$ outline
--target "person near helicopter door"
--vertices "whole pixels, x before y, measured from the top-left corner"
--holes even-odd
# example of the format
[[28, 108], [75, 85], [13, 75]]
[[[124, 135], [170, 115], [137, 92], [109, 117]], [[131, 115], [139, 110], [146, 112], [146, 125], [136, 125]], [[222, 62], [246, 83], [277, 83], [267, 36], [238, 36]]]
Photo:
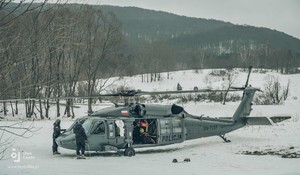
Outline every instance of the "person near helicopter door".
[[134, 121], [133, 124], [134, 128], [133, 129], [133, 143], [135, 144], [139, 144], [141, 142], [140, 133], [140, 125], [138, 121]]
[[[79, 122], [77, 122], [73, 130], [74, 134], [75, 132], [76, 146], [77, 147], [76, 150], [77, 157], [78, 159], [82, 158], [86, 158], [84, 157], [85, 149], [85, 144], [87, 141], [87, 137], [85, 131], [85, 129], [83, 128], [81, 123]], [[81, 154], [80, 152], [81, 150]]]
[[52, 147], [53, 155], [60, 154], [58, 151], [58, 146], [55, 140], [57, 138], [61, 135], [61, 131], [65, 131], [65, 129], [61, 129], [60, 124], [61, 120], [59, 119], [58, 119], [54, 122], [53, 127], [53, 133], [52, 137], [53, 139], [53, 143]]

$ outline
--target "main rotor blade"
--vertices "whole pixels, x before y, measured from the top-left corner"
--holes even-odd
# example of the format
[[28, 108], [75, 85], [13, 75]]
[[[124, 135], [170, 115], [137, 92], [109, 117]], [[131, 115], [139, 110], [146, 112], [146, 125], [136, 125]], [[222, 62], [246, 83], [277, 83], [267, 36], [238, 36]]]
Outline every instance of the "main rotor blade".
[[245, 87], [229, 87], [232, 89], [237, 90], [241, 90], [239, 91], [245, 90]]
[[236, 89], [222, 90], [216, 90], [206, 89], [203, 89], [199, 90], [189, 90], [173, 91], [154, 91], [152, 92], [142, 91], [136, 95], [150, 95], [167, 94], [175, 94], [192, 93], [201, 93], [218, 92], [235, 91], [243, 91], [241, 90]]
[[48, 100], [59, 100], [78, 99], [92, 99], [104, 97], [128, 97], [146, 95], [150, 95], [169, 94], [175, 94], [194, 93], [200, 93], [219, 92], [229, 92], [242, 91], [245, 89], [243, 88], [232, 88], [234, 89], [224, 90], [213, 90], [209, 89], [191, 90], [171, 91], [148, 91], [134, 90], [122, 91], [117, 93], [105, 94], [100, 94], [89, 96], [78, 96], [64, 97], [60, 97], [40, 98], [24, 98], [26, 99], [18, 98], [20, 99], [16, 98], [6, 99], [0, 100], [0, 102], [4, 102], [21, 101], [29, 101]]

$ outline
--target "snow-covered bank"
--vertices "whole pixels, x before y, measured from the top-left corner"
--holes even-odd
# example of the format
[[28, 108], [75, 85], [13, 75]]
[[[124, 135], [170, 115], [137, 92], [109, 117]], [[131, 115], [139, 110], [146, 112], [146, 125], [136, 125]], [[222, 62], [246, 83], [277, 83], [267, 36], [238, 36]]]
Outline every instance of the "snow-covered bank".
[[[227, 137], [233, 142], [229, 143], [225, 143], [218, 137], [204, 138], [173, 145], [154, 148], [142, 149], [138, 149], [135, 157], [127, 157], [117, 154], [103, 154], [91, 153], [87, 160], [76, 160], [74, 151], [60, 148], [61, 155], [52, 155], [51, 147], [52, 141], [51, 137], [53, 121], [35, 121], [35, 126], [43, 128], [36, 134], [28, 139], [19, 138], [15, 142], [14, 146], [6, 151], [6, 159], [2, 160], [0, 166], [1, 170], [1, 174], [55, 174], [115, 174], [133, 174], [142, 172], [146, 175], [161, 174], [171, 175], [176, 174], [254, 174], [271, 174], [269, 175], [293, 174], [297, 175], [300, 171], [299, 163], [299, 159], [285, 159], [277, 155], [267, 155], [263, 156], [247, 155], [242, 154], [243, 151], [261, 151], [265, 150], [280, 151], [288, 151], [292, 147], [294, 152], [300, 153], [300, 126], [299, 113], [294, 106], [283, 106], [281, 109], [287, 111], [292, 110], [293, 118], [273, 126], [252, 126], [246, 127], [228, 134]], [[176, 164], [172, 163], [173, 157], [181, 161], [185, 158], [190, 158], [192, 162]], [[21, 157], [19, 162], [13, 162], [18, 159], [11, 157], [13, 153], [21, 154], [25, 153], [30, 156]], [[216, 110], [214, 105], [208, 106], [205, 107], [205, 112], [213, 114]], [[270, 110], [262, 108], [252, 110], [266, 116]], [[62, 121], [62, 128], [68, 127], [72, 121]], [[228, 107], [232, 112], [235, 106], [232, 104]], [[194, 104], [186, 106], [193, 110]], [[268, 106], [271, 108], [277, 106]]]

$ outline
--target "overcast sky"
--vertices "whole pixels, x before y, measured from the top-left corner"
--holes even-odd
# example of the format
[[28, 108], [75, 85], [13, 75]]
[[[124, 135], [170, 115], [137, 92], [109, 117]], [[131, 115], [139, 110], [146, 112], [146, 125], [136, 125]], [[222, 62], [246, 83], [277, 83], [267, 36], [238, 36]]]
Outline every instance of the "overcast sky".
[[300, 39], [300, 0], [72, 0], [78, 2], [92, 3], [102, 5], [127, 6], [133, 6], [148, 9], [164, 11], [186, 16], [190, 17], [194, 17], [220, 20], [237, 24], [245, 24], [260, 27], [265, 27], [277, 30], [296, 37]]

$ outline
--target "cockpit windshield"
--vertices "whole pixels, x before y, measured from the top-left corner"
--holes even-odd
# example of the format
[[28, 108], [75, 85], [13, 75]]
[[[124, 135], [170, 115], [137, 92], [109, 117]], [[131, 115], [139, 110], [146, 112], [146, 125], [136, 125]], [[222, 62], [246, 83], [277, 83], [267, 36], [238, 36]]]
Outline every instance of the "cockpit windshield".
[[[68, 128], [68, 131], [72, 130], [75, 126], [76, 123], [79, 122], [83, 125], [88, 118], [79, 118], [77, 119], [76, 119], [74, 123]], [[85, 129], [85, 128], [84, 127], [84, 129]]]
[[84, 129], [87, 134], [90, 129], [92, 125], [93, 120], [92, 119], [88, 119], [86, 120], [85, 120], [83, 124], [82, 125], [82, 126]]

